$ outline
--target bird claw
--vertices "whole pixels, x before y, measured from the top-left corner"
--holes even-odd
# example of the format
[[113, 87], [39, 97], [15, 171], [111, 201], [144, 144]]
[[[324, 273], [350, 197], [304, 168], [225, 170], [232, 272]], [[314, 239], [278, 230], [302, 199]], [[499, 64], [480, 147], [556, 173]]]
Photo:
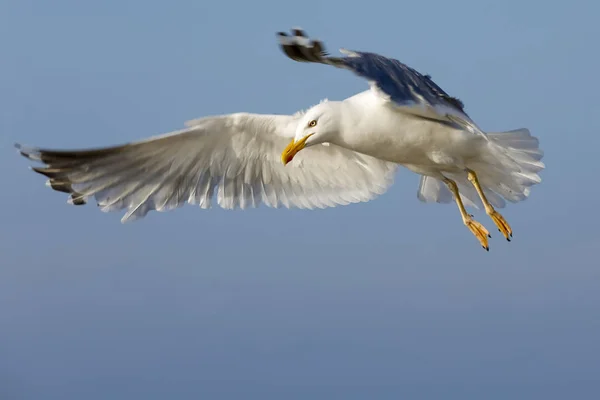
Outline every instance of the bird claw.
[[488, 214], [498, 228], [498, 231], [503, 234], [507, 241], [511, 241], [512, 234], [512, 230], [510, 226], [501, 214], [494, 210], [490, 210]]
[[469, 218], [464, 220], [464, 223], [478, 240], [483, 248], [487, 251], [489, 251], [489, 245], [488, 238], [492, 238], [489, 232], [482, 224], [474, 220], [470, 215]]

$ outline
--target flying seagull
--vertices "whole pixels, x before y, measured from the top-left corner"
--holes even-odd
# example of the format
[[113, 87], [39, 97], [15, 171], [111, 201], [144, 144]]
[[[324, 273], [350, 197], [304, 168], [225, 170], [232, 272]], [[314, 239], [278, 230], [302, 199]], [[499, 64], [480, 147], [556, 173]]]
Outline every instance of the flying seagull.
[[150, 210], [167, 211], [189, 203], [208, 209], [215, 197], [218, 205], [226, 209], [255, 207], [262, 203], [272, 207], [322, 208], [368, 201], [384, 193], [392, 184], [396, 170], [401, 166], [421, 175], [417, 198], [424, 202], [456, 202], [463, 222], [476, 237], [484, 249], [489, 250], [487, 229], [467, 212], [465, 206], [482, 207], [508, 241], [512, 236], [512, 229], [496, 209], [505, 207], [505, 201], [517, 202], [528, 198], [531, 186], [542, 181], [538, 174], [544, 167], [538, 141], [527, 129], [490, 133], [482, 131], [467, 114], [461, 101], [442, 90], [431, 78], [394, 59], [367, 52], [340, 50], [342, 57], [332, 57], [325, 50], [322, 42], [310, 39], [301, 29], [294, 29], [289, 34], [277, 33], [280, 47], [290, 59], [300, 62], [319, 63], [351, 71], [369, 82], [369, 89], [341, 101], [323, 101], [307, 110], [291, 115], [274, 115], [238, 113], [205, 117], [186, 122], [184, 129], [113, 147], [78, 150], [52, 150], [16, 145], [22, 155], [46, 165], [31, 169], [49, 178], [46, 184], [55, 190], [69, 194], [69, 203], [82, 206], [93, 198], [102, 211], [127, 210], [121, 222], [143, 218]]

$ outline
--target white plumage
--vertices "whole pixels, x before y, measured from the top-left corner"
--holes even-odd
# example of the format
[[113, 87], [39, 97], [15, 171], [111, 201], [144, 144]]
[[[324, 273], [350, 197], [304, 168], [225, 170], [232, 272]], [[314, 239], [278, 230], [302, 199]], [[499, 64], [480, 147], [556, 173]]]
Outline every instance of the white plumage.
[[544, 168], [538, 142], [526, 129], [486, 134], [465, 114], [461, 101], [448, 95], [427, 76], [422, 75], [398, 61], [374, 54], [345, 51], [346, 58], [328, 57], [320, 42], [308, 40], [301, 30], [294, 30], [292, 36], [279, 34], [282, 50], [295, 61], [323, 63], [350, 70], [370, 81], [371, 89], [341, 101], [324, 101], [306, 111], [289, 116], [241, 113], [201, 118], [187, 123], [185, 129], [133, 143], [103, 149], [58, 151], [17, 146], [23, 155], [47, 165], [34, 170], [49, 177], [48, 184], [56, 190], [69, 193], [71, 204], [84, 204], [93, 198], [103, 211], [126, 210], [122, 222], [143, 218], [150, 210], [167, 211], [187, 203], [209, 208], [214, 197], [219, 206], [229, 209], [255, 207], [262, 203], [274, 207], [320, 208], [371, 200], [389, 189], [399, 164], [422, 175], [417, 197], [422, 201], [446, 203], [456, 198], [464, 221], [486, 249], [488, 232], [464, 213], [462, 203], [478, 207], [483, 206], [508, 240], [512, 233], [511, 229], [493, 208], [525, 199], [529, 194], [529, 187], [540, 182], [538, 172]]
[[71, 151], [60, 152], [26, 148], [20, 148], [29, 158], [46, 163], [51, 167], [36, 170], [49, 176], [49, 185], [56, 185], [68, 180], [72, 204], [94, 198], [103, 211], [128, 210], [121, 221], [126, 222], [145, 216], [149, 210], [167, 211], [188, 203], [209, 209], [214, 195], [218, 205], [226, 209], [254, 207], [262, 203], [272, 207], [320, 208], [369, 200], [385, 191], [392, 182], [396, 165], [350, 151], [338, 146], [317, 146], [301, 152], [290, 165], [284, 166], [280, 160], [280, 152], [293, 139], [296, 126], [302, 115], [288, 116], [247, 114], [241, 113], [189, 121], [186, 129], [134, 143], [105, 149], [75, 152]]

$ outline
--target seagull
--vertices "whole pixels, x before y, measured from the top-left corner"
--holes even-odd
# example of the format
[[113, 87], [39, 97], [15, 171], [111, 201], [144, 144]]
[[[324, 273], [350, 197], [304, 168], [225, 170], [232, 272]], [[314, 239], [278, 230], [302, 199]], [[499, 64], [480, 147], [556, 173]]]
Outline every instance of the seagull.
[[93, 199], [103, 212], [124, 210], [123, 223], [143, 218], [150, 210], [168, 211], [189, 203], [207, 209], [214, 201], [225, 210], [260, 206], [312, 209], [370, 201], [386, 192], [393, 183], [398, 168], [403, 167], [421, 176], [417, 196], [421, 202], [456, 203], [463, 223], [473, 234], [485, 250], [489, 251], [489, 231], [466, 210], [466, 206], [484, 210], [509, 242], [513, 233], [511, 227], [496, 209], [527, 199], [531, 186], [542, 182], [538, 173], [544, 168], [538, 140], [526, 128], [500, 132], [484, 132], [467, 114], [461, 101], [442, 90], [428, 75], [424, 75], [397, 60], [373, 53], [340, 49], [341, 57], [330, 57], [321, 41], [309, 38], [302, 29], [296, 28], [287, 33], [277, 33], [279, 47], [287, 57], [298, 62], [323, 64], [350, 71], [368, 82], [370, 88], [341, 101], [324, 100], [308, 109], [291, 115], [235, 113], [204, 117], [186, 122], [183, 129], [112, 147], [75, 150], [57, 150], [15, 145], [24, 157], [45, 165], [31, 168], [48, 178], [47, 185], [56, 191], [69, 193], [69, 204], [82, 205]]

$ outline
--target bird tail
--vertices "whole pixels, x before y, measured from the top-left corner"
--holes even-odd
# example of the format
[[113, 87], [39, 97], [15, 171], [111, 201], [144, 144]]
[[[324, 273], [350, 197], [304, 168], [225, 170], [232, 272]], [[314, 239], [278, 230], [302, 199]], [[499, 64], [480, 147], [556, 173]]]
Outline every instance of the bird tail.
[[[470, 163], [467, 167], [475, 171], [487, 198], [494, 207], [501, 208], [505, 206], [505, 200], [513, 203], [525, 200], [530, 195], [530, 187], [541, 182], [539, 174], [545, 167], [542, 161], [543, 153], [539, 146], [539, 140], [530, 134], [529, 129], [523, 128], [510, 131], [487, 133], [488, 142], [486, 150], [476, 162]], [[446, 186], [437, 179], [430, 177], [422, 177], [418, 193], [419, 199], [425, 202], [431, 202], [446, 203], [452, 201], [452, 195]], [[457, 183], [464, 205], [480, 208], [482, 204], [476, 191], [471, 183], [467, 180], [466, 174], [447, 174], [448, 178], [452, 179]]]

